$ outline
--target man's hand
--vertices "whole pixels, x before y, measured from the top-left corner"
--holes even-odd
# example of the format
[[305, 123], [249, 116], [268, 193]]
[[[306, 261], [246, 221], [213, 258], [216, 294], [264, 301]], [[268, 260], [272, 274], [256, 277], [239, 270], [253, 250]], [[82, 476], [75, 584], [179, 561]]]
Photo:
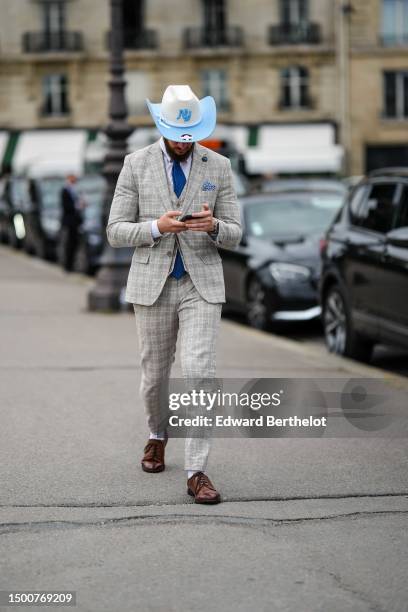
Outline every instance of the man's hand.
[[157, 222], [158, 228], [161, 234], [168, 233], [178, 233], [187, 230], [186, 223], [177, 220], [174, 218], [181, 215], [181, 211], [169, 211], [159, 218]]
[[214, 219], [212, 212], [209, 208], [208, 203], [204, 203], [202, 207], [202, 212], [192, 213], [193, 219], [185, 222], [185, 225], [188, 230], [196, 231], [209, 232], [213, 232], [215, 228], [215, 224]]

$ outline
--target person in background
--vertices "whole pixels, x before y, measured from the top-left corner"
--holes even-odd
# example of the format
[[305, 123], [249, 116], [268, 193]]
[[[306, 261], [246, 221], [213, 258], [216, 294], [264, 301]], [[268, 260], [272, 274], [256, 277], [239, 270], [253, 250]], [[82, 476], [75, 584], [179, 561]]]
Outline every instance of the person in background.
[[68, 273], [74, 269], [74, 263], [79, 241], [79, 231], [83, 221], [83, 211], [85, 203], [79, 194], [76, 187], [77, 177], [74, 173], [67, 175], [65, 184], [61, 192], [61, 196], [62, 218], [61, 223], [63, 258], [63, 267]]

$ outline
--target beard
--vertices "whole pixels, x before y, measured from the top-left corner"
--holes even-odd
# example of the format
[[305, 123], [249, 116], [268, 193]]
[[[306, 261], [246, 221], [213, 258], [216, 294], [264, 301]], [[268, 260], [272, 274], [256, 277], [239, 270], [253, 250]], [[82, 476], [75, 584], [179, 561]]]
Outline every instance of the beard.
[[171, 159], [181, 162], [185, 161], [192, 153], [193, 149], [194, 143], [192, 143], [190, 148], [184, 153], [182, 154], [178, 154], [170, 148], [170, 146], [167, 139], [163, 137], [164, 142], [165, 144], [166, 150]]

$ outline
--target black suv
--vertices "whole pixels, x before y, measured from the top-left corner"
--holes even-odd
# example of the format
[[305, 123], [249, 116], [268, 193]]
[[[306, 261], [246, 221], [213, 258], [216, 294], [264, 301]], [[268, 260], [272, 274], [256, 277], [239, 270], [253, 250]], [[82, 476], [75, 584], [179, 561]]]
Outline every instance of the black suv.
[[408, 169], [393, 168], [374, 171], [361, 181], [352, 191], [326, 233], [321, 243], [322, 267], [319, 292], [326, 343], [329, 351], [345, 356], [365, 361], [369, 361], [375, 343], [393, 344], [408, 348]]

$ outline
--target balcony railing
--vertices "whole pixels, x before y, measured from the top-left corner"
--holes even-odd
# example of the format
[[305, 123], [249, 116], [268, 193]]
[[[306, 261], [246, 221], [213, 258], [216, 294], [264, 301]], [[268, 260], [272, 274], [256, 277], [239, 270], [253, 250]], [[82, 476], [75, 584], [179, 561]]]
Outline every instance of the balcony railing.
[[83, 50], [83, 38], [81, 32], [67, 31], [62, 31], [58, 32], [25, 32], [23, 35], [23, 48], [24, 52], [29, 53], [58, 52], [77, 52]]
[[270, 45], [281, 45], [304, 44], [318, 44], [322, 41], [320, 24], [308, 22], [309, 23], [289, 24], [284, 23], [270, 26], [268, 34], [268, 41]]
[[296, 105], [292, 103], [289, 103], [281, 97], [278, 103], [278, 109], [282, 111], [296, 111], [311, 110], [315, 109], [316, 105], [315, 106], [315, 101], [308, 93], [303, 99], [300, 104]]
[[[150, 29], [144, 29], [140, 30], [134, 29], [125, 29], [123, 33], [123, 44], [125, 49], [140, 50], [146, 49], [149, 50], [153, 50], [158, 48], [158, 40], [157, 31]], [[106, 45], [109, 50], [110, 47], [110, 32], [108, 32], [106, 38]]]
[[243, 29], [237, 26], [231, 26], [221, 29], [207, 29], [203, 27], [189, 27], [184, 30], [183, 37], [184, 47], [188, 49], [200, 48], [227, 47], [239, 47], [243, 45]]
[[62, 105], [61, 109], [58, 112], [49, 108], [44, 102], [39, 109], [39, 114], [41, 118], [65, 118], [71, 114], [71, 110], [68, 104]]

